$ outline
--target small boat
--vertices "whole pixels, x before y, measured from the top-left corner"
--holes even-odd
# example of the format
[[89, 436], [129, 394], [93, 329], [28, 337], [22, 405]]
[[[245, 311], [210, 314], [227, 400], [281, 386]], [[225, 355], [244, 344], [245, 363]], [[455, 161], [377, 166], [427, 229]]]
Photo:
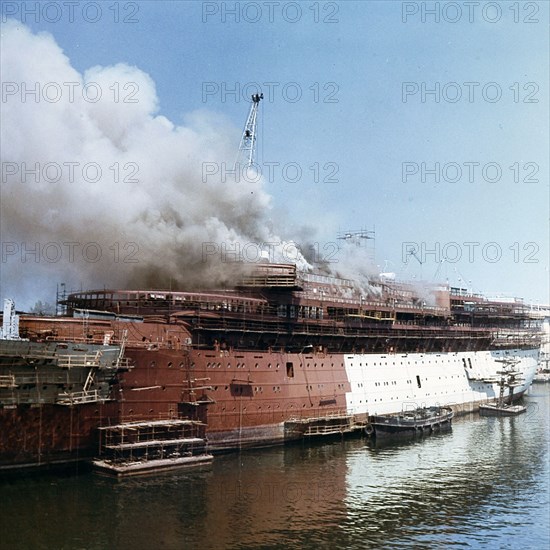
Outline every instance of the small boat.
[[449, 407], [443, 407], [436, 406], [432, 407], [423, 407], [397, 415], [377, 415], [369, 417], [370, 426], [367, 426], [366, 431], [376, 437], [426, 435], [436, 431], [439, 431], [451, 428], [451, 421], [454, 415], [453, 410]]
[[535, 383], [546, 383], [550, 382], [550, 369], [546, 368], [544, 369], [540, 369], [535, 375], [533, 381]]
[[541, 357], [539, 363], [539, 368], [536, 373], [533, 380], [534, 383], [546, 383], [550, 382], [550, 357], [546, 357], [545, 354], [541, 354]]
[[497, 401], [497, 403], [493, 403], [483, 404], [479, 406], [480, 415], [485, 416], [514, 416], [526, 412], [526, 407], [522, 405], [517, 405], [505, 404], [500, 405]]
[[[480, 415], [485, 416], [514, 416], [526, 412], [526, 407], [522, 405], [513, 405], [513, 396], [514, 388], [522, 385], [523, 381], [518, 370], [514, 368], [519, 360], [512, 358], [507, 358], [496, 361], [503, 363], [503, 369], [496, 372], [501, 376], [498, 384], [500, 389], [498, 398], [492, 403], [481, 404], [479, 408]], [[508, 397], [505, 396], [505, 388], [508, 388]]]

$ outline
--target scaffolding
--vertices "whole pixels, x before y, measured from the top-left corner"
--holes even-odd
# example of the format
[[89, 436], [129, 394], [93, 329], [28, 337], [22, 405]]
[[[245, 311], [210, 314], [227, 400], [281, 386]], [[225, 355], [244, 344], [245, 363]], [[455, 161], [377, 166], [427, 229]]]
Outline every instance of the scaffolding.
[[199, 421], [179, 419], [131, 422], [99, 428], [100, 437], [99, 456], [93, 463], [98, 471], [118, 476], [134, 475], [187, 466], [200, 465], [211, 462], [212, 456], [206, 452], [205, 424]]

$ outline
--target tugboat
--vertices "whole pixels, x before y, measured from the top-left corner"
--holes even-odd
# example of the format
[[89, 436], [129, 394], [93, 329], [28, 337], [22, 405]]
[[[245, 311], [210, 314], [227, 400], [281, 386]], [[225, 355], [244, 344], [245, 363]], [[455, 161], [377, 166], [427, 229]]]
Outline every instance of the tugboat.
[[[512, 358], [505, 358], [497, 361], [503, 363], [503, 369], [496, 372], [501, 376], [498, 384], [500, 388], [498, 399], [493, 403], [482, 404], [479, 409], [481, 415], [488, 416], [513, 416], [526, 412], [526, 407], [522, 405], [513, 405], [513, 396], [514, 388], [522, 386], [524, 381], [520, 376], [520, 372], [513, 367], [520, 361]], [[505, 399], [505, 388], [509, 389], [508, 397]]]
[[384, 437], [407, 436], [420, 436], [451, 428], [451, 421], [454, 415], [453, 410], [449, 407], [432, 406], [434, 407], [424, 407], [398, 415], [379, 415], [370, 417], [370, 425], [366, 427], [367, 434], [373, 435], [377, 438]]

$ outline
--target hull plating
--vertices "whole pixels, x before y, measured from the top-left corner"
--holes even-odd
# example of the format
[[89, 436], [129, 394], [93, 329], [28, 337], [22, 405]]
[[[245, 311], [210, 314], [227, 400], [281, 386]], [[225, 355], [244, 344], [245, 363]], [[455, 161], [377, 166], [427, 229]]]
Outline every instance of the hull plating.
[[476, 410], [479, 405], [498, 396], [498, 385], [491, 381], [502, 365], [495, 360], [508, 356], [521, 360], [517, 366], [525, 381], [514, 393], [517, 398], [530, 386], [536, 370], [538, 350], [479, 351], [475, 352], [387, 354], [295, 353], [246, 351], [190, 350], [175, 346], [171, 349], [135, 347], [128, 346], [125, 354], [134, 364], [134, 368], [121, 374], [111, 393], [113, 401], [102, 404], [21, 406], [0, 410], [2, 452], [0, 462], [3, 468], [25, 464], [43, 465], [61, 460], [88, 459], [97, 451], [96, 428], [117, 422], [182, 416], [206, 422], [209, 450], [215, 452], [279, 444], [301, 436], [285, 429], [285, 422], [346, 416], [365, 421], [368, 415], [395, 413], [423, 406], [448, 405], [459, 414]]

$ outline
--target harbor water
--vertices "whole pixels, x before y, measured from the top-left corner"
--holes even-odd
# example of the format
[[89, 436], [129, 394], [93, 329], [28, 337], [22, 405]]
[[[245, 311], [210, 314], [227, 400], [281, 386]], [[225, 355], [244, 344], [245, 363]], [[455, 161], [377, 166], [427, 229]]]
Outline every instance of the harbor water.
[[181, 471], [119, 481], [89, 473], [19, 477], [2, 481], [0, 488], [0, 547], [7, 549], [76, 549], [337, 548], [548, 548], [550, 540], [550, 384], [533, 386], [524, 400], [528, 412], [518, 417], [488, 418], [476, 414], [454, 419], [452, 431], [380, 448], [366, 438], [339, 439], [217, 456], [207, 469]]

